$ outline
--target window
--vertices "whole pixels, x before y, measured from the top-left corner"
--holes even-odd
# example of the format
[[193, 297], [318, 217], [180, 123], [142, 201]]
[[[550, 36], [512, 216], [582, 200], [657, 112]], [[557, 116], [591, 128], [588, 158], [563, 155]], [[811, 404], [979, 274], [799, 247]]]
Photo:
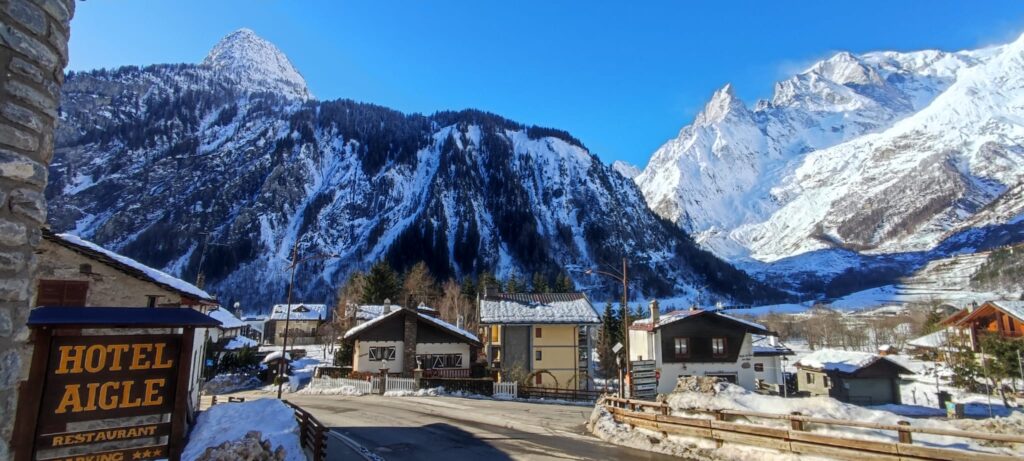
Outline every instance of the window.
[[542, 338], [542, 328], [540, 327], [536, 327], [535, 330], [535, 337], [538, 338]]
[[492, 325], [490, 329], [491, 331], [491, 342], [497, 344], [501, 343], [500, 336], [500, 327], [497, 325]]
[[806, 373], [805, 374], [805, 379], [807, 384], [814, 384], [815, 380], [814, 379], [814, 375], [808, 372]]
[[726, 344], [726, 338], [722, 337], [713, 337], [712, 340], [712, 356], [716, 358], [724, 357], [727, 355]]
[[394, 361], [396, 356], [396, 347], [370, 347], [368, 353], [369, 357], [369, 361], [380, 361], [385, 360]]
[[426, 354], [422, 355], [417, 355], [417, 360], [423, 369], [459, 368], [463, 368], [463, 358], [462, 354]]
[[823, 379], [823, 385], [825, 388], [829, 388], [830, 386], [830, 381], [828, 376], [824, 376]]
[[674, 340], [674, 352], [676, 358], [684, 358], [689, 357], [689, 337], [675, 337]]
[[755, 363], [754, 366], [754, 371], [757, 372], [763, 372], [764, 370], [764, 364], [762, 363]]
[[158, 296], [154, 295], [147, 295], [147, 307], [151, 308], [155, 308], [157, 303], [157, 300]]
[[85, 281], [51, 280], [40, 280], [38, 286], [36, 302], [36, 306], [79, 307], [85, 307], [89, 283]]
[[535, 375], [535, 384], [537, 385], [541, 385], [542, 383], [542, 377], [539, 373]]
[[535, 352], [535, 361], [541, 361], [542, 359], [542, 351], [538, 350], [536, 351]]

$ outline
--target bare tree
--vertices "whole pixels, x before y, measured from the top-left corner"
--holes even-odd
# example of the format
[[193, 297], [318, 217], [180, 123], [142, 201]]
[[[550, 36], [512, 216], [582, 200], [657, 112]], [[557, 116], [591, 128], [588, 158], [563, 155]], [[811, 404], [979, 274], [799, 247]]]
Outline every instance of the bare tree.
[[462, 293], [462, 289], [458, 282], [453, 279], [449, 279], [443, 284], [440, 306], [439, 306], [441, 318], [449, 323], [456, 324], [461, 315], [463, 323], [463, 328], [469, 331], [475, 331], [479, 325], [479, 319], [478, 310], [473, 301]]
[[428, 303], [432, 302], [437, 298], [438, 294], [437, 282], [423, 261], [415, 264], [405, 275], [402, 288], [403, 300], [411, 305], [406, 306], [412, 308], [422, 303]]

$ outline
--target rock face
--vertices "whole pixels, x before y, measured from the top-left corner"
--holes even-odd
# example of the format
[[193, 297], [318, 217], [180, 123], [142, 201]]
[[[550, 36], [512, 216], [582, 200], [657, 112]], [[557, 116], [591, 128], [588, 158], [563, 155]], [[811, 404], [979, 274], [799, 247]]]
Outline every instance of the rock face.
[[[686, 234], [649, 211], [633, 182], [613, 172], [566, 132], [524, 125], [481, 111], [444, 112], [429, 116], [407, 115], [382, 107], [343, 100], [322, 102], [305, 99], [302, 92], [249, 85], [217, 69], [237, 67], [228, 56], [252, 63], [249, 42], [262, 42], [243, 30], [224, 39], [204, 65], [159, 65], [70, 74], [62, 102], [56, 157], [50, 172], [51, 222], [55, 230], [75, 233], [166, 271], [194, 280], [202, 260], [208, 289], [230, 304], [237, 300], [254, 310], [284, 298], [287, 276], [284, 270], [293, 244], [299, 240], [300, 254], [335, 253], [340, 257], [303, 264], [296, 278], [296, 299], [329, 299], [349, 272], [384, 258], [401, 270], [423, 259], [437, 277], [457, 277], [491, 271], [503, 276], [539, 274], [552, 277], [563, 269], [584, 268], [629, 257], [635, 292], [653, 295], [692, 293], [705, 289], [726, 300], [751, 301], [770, 293], [738, 271], [695, 246]], [[600, 290], [613, 284], [569, 271], [580, 286]], [[202, 254], [206, 232], [211, 236], [205, 259]], [[287, 59], [269, 59], [274, 70]]]
[[290, 98], [303, 100], [312, 98], [304, 79], [292, 65], [288, 58], [274, 45], [255, 34], [251, 29], [242, 28], [226, 36], [212, 48], [202, 64], [218, 72], [222, 77], [235, 80], [238, 86], [250, 92], [261, 91], [271, 92]]
[[926, 51], [908, 53], [882, 52], [858, 55], [842, 52], [777, 85], [772, 101], [760, 101], [750, 108], [737, 99], [728, 85], [716, 93], [697, 119], [655, 153], [644, 171], [636, 180], [653, 210], [691, 233], [706, 248], [757, 273], [783, 275], [803, 271], [831, 277], [845, 270], [884, 261], [907, 268], [936, 257], [986, 248], [1024, 239], [1024, 184], [1024, 151], [1021, 147], [1024, 109], [1024, 38], [1004, 46], [954, 53]]

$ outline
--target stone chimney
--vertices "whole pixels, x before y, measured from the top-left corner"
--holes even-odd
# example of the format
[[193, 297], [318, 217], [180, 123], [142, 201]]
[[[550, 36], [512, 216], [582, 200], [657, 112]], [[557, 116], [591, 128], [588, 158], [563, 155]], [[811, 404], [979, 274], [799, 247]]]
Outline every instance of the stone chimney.
[[655, 327], [657, 326], [660, 319], [660, 309], [658, 301], [655, 299], [650, 302], [649, 306], [651, 322], [651, 325]]
[[490, 283], [486, 283], [484, 286], [483, 293], [485, 298], [489, 298], [492, 297], [497, 296], [498, 292], [496, 287]]
[[418, 313], [413, 309], [406, 309], [404, 313], [403, 355], [403, 375], [411, 377], [416, 367], [416, 350], [418, 319]]

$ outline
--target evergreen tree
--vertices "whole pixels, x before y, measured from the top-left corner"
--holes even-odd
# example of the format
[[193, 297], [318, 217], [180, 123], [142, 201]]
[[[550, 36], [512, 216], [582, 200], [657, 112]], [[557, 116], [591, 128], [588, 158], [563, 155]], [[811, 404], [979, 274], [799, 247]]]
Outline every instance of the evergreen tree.
[[563, 271], [556, 277], [554, 285], [552, 288], [552, 292], [559, 293], [570, 293], [575, 292], [575, 288], [574, 284], [571, 279], [567, 273]]
[[481, 296], [485, 291], [486, 287], [490, 286], [491, 287], [498, 292], [503, 292], [503, 284], [491, 272], [484, 272], [480, 274], [477, 284], [477, 291]]
[[547, 293], [551, 292], [546, 279], [541, 273], [535, 272], [532, 277], [531, 292], [534, 293]]
[[520, 293], [525, 292], [525, 283], [519, 279], [516, 273], [512, 272], [509, 277], [506, 283], [506, 292], [511, 293]]
[[361, 299], [361, 303], [366, 304], [383, 304], [385, 300], [390, 300], [394, 303], [398, 303], [401, 295], [401, 287], [398, 276], [392, 268], [385, 261], [380, 261], [373, 266], [365, 277], [365, 284]]
[[1015, 383], [1021, 372], [1017, 355], [1024, 350], [1024, 341], [1010, 339], [997, 334], [984, 334], [981, 339], [982, 348], [985, 354], [983, 371], [986, 373], [986, 377], [993, 389], [998, 389], [1005, 407], [1010, 407], [1004, 388], [1001, 383], [1008, 380]]

